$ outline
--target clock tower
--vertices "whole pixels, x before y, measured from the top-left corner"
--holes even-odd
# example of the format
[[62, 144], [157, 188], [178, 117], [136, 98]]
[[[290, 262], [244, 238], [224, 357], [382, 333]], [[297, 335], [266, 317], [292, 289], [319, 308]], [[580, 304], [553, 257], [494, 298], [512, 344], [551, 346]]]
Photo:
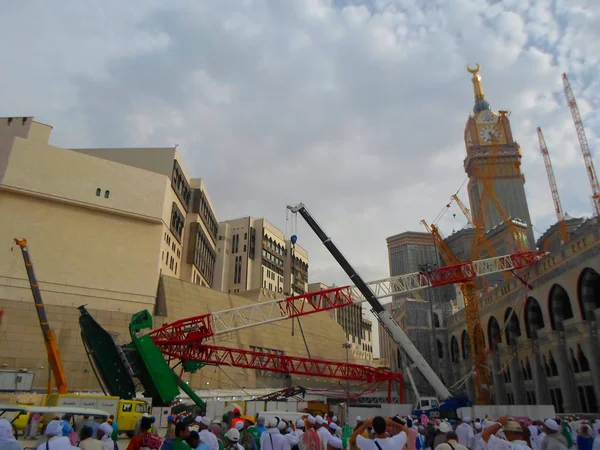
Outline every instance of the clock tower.
[[[466, 157], [464, 161], [464, 168], [469, 178], [468, 187], [469, 201], [473, 217], [476, 223], [484, 225], [487, 237], [498, 255], [510, 253], [519, 249], [535, 249], [535, 244], [529, 211], [524, 187], [525, 179], [521, 169], [521, 161], [522, 151], [519, 145], [513, 138], [510, 122], [506, 111], [493, 111], [485, 97], [481, 81], [479, 63], [474, 69], [467, 66], [467, 70], [471, 73], [474, 92], [474, 106], [465, 126], [464, 137], [466, 148]], [[511, 219], [519, 234], [510, 233], [503, 216]], [[496, 205], [501, 205], [502, 213]]]

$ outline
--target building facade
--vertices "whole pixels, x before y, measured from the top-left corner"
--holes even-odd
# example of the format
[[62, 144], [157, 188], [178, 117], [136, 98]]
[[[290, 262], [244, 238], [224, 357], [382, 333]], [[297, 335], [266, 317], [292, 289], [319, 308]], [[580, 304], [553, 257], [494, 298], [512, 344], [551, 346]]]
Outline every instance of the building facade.
[[220, 222], [218, 228], [217, 253], [215, 271], [215, 288], [224, 292], [239, 293], [259, 288], [266, 289], [284, 296], [308, 293], [308, 254], [302, 247], [287, 240], [283, 232], [265, 219], [254, 219], [252, 216]]
[[214, 277], [214, 268], [216, 260], [216, 239], [218, 224], [213, 206], [203, 179], [190, 179], [176, 148], [103, 148], [101, 149], [70, 149], [74, 152], [157, 174], [166, 179], [162, 219], [163, 225], [160, 257], [161, 261], [159, 272], [171, 276], [208, 287], [212, 286]]
[[[433, 309], [437, 311], [456, 297], [454, 286], [445, 286], [431, 289], [427, 289], [417, 292], [406, 293], [393, 296], [392, 303], [385, 306], [402, 328], [420, 352], [435, 365], [436, 346], [435, 331], [431, 328], [432, 318], [429, 304], [431, 300]], [[390, 271], [390, 276], [396, 276], [420, 271], [422, 265], [428, 264], [431, 268], [446, 265], [441, 259], [435, 246], [431, 235], [425, 232], [415, 232], [409, 231], [386, 238]], [[403, 365], [397, 345], [389, 336], [382, 326], [378, 324], [380, 352], [381, 357], [387, 361], [393, 370], [403, 370]], [[417, 388], [421, 394], [430, 392], [431, 388], [421, 375], [415, 373], [414, 377]], [[434, 313], [433, 320], [439, 324], [441, 317]], [[429, 326], [424, 328], [425, 323]]]
[[[559, 228], [559, 224], [555, 223], [548, 228], [538, 239], [536, 245], [539, 250], [543, 251], [554, 252], [559, 251], [562, 245], [562, 241]], [[565, 213], [565, 226], [568, 236], [571, 236], [581, 225], [585, 223], [585, 218], [574, 218]]]
[[[52, 127], [35, 121], [30, 117], [0, 118], [0, 211], [4, 219], [0, 225], [1, 233], [9, 243], [15, 237], [26, 238], [36, 268], [39, 281], [48, 287], [47, 300], [56, 304], [101, 301], [123, 311], [134, 312], [143, 306], [152, 309], [160, 275], [164, 274], [209, 286], [210, 270], [202, 269], [202, 257], [189, 264], [185, 259], [186, 251], [191, 247], [201, 252], [203, 246], [195, 245], [194, 236], [186, 236], [186, 222], [196, 221], [204, 225], [206, 220], [192, 211], [196, 191], [207, 192], [201, 181], [189, 181], [177, 152], [174, 148], [82, 150], [63, 149], [49, 144]], [[0, 255], [0, 277], [8, 292], [6, 298], [29, 298], [29, 283], [19, 267], [23, 263], [18, 251]], [[212, 268], [210, 258], [205, 266]], [[17, 277], [10, 274], [20, 272]]]
[[[492, 397], [495, 404], [553, 404], [558, 413], [598, 412], [600, 407], [600, 343], [599, 335], [600, 307], [600, 224], [595, 217], [581, 225], [568, 243], [519, 275], [533, 287], [527, 291], [517, 279], [506, 280], [497, 288], [483, 295], [479, 300], [481, 319], [488, 356], [488, 365], [492, 370]], [[471, 370], [469, 341], [463, 309], [447, 319], [442, 330], [449, 345], [443, 349], [443, 363], [452, 368], [451, 383], [456, 382]], [[464, 387], [471, 398], [475, 398], [474, 382], [470, 379]]]
[[[353, 304], [340, 308], [334, 308], [329, 311], [330, 315], [341, 327], [344, 331], [346, 336], [345, 344], [350, 344], [349, 350], [355, 359], [365, 362], [373, 362], [373, 325], [372, 321], [365, 313], [361, 304]], [[333, 287], [319, 282], [308, 284], [308, 292], [316, 292], [329, 289]]]

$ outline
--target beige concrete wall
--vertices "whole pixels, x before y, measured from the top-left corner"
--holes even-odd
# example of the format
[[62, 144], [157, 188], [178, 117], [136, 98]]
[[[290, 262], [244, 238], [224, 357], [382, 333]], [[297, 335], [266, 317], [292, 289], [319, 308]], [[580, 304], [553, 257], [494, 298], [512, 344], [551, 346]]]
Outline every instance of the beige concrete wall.
[[[0, 147], [0, 153], [9, 152], [8, 164], [3, 177], [0, 181], [0, 187], [49, 198], [56, 201], [71, 202], [91, 208], [98, 208], [124, 214], [133, 215], [153, 221], [160, 220], [162, 214], [165, 185], [165, 177], [147, 171], [134, 169], [128, 166], [43, 144], [29, 139], [15, 138], [11, 148]], [[103, 196], [106, 190], [110, 191], [108, 200]], [[96, 192], [99, 187], [101, 195], [97, 197]], [[10, 144], [4, 140], [2, 144]]]
[[[0, 287], [0, 307], [4, 312], [0, 328], [0, 368], [24, 368], [36, 372], [34, 383], [35, 389], [44, 389], [46, 385], [47, 367], [45, 348], [32, 301], [5, 300]], [[97, 390], [98, 386], [81, 343], [77, 309], [72, 306], [47, 305], [47, 310], [50, 323], [56, 331], [60, 350], [70, 390]], [[260, 298], [251, 299], [220, 292], [164, 276], [164, 292], [167, 304], [168, 317], [155, 317], [155, 327], [182, 318], [253, 303]], [[338, 387], [338, 380], [300, 376], [291, 381], [278, 378], [257, 377], [256, 370], [232, 368], [225, 365], [218, 367], [205, 367], [196, 374], [183, 376], [195, 388], [257, 388], [286, 386], [290, 383], [306, 386]], [[292, 321], [286, 320], [277, 323], [251, 328], [215, 338], [214, 345], [246, 349], [255, 346], [285, 351], [287, 355], [308, 356], [297, 322], [292, 336]], [[343, 330], [329, 315], [321, 313], [301, 318], [302, 324], [312, 358], [344, 361], [346, 356], [342, 348], [345, 338]], [[125, 343], [128, 336], [127, 326], [132, 314], [117, 311], [99, 310], [106, 306], [96, 302], [88, 302], [88, 309], [97, 321], [116, 337], [117, 343]], [[78, 304], [87, 302], [80, 298]]]
[[70, 149], [76, 152], [93, 156], [138, 168], [144, 169], [171, 178], [173, 169], [173, 161], [175, 157], [175, 148], [112, 148], [80, 149]]
[[32, 117], [5, 117], [0, 119], [0, 135], [25, 138], [44, 144], [48, 143], [52, 129], [51, 126], [34, 121]]
[[29, 307], [33, 304], [20, 249], [12, 244], [15, 237], [28, 239], [30, 253], [45, 301], [52, 305], [78, 306], [83, 303], [91, 304], [100, 309], [133, 312], [154, 303], [158, 278], [157, 265], [161, 235], [161, 225], [75, 206], [17, 194], [0, 190], [0, 216], [4, 218], [0, 223], [0, 298], [26, 302]]

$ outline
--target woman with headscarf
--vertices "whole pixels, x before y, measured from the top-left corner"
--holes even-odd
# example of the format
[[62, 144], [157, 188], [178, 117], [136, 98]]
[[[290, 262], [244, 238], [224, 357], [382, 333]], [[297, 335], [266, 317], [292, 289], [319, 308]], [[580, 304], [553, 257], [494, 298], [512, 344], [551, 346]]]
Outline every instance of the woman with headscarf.
[[63, 428], [63, 424], [58, 420], [51, 420], [46, 427], [45, 434], [47, 437], [47, 441], [43, 442], [38, 446], [38, 450], [71, 450], [76, 447], [72, 447], [69, 437], [62, 436]]
[[13, 429], [12, 424], [8, 420], [4, 419], [0, 419], [0, 450], [21, 450], [21, 447], [13, 433]]
[[592, 450], [594, 439], [590, 426], [585, 423], [580, 426], [577, 436], [576, 441], [578, 450]]

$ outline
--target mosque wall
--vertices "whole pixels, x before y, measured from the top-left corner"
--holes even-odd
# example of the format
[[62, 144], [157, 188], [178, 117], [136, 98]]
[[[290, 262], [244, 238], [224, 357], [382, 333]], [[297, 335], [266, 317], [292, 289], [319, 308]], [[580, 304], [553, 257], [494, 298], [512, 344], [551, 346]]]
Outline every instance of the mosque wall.
[[[483, 329], [488, 357], [488, 366], [491, 370], [493, 380], [492, 395], [496, 404], [514, 404], [518, 405], [553, 404], [558, 413], [595, 412], [599, 411], [600, 391], [600, 341], [598, 337], [598, 322], [600, 318], [600, 230], [597, 219], [591, 219], [557, 252], [552, 253], [520, 275], [531, 285], [532, 289], [527, 288], [515, 277], [510, 278], [494, 290], [480, 298], [481, 325]], [[444, 353], [450, 363], [454, 383], [471, 370], [469, 341], [463, 309], [445, 321], [449, 347]], [[465, 386], [470, 398], [476, 398], [472, 379]]]

